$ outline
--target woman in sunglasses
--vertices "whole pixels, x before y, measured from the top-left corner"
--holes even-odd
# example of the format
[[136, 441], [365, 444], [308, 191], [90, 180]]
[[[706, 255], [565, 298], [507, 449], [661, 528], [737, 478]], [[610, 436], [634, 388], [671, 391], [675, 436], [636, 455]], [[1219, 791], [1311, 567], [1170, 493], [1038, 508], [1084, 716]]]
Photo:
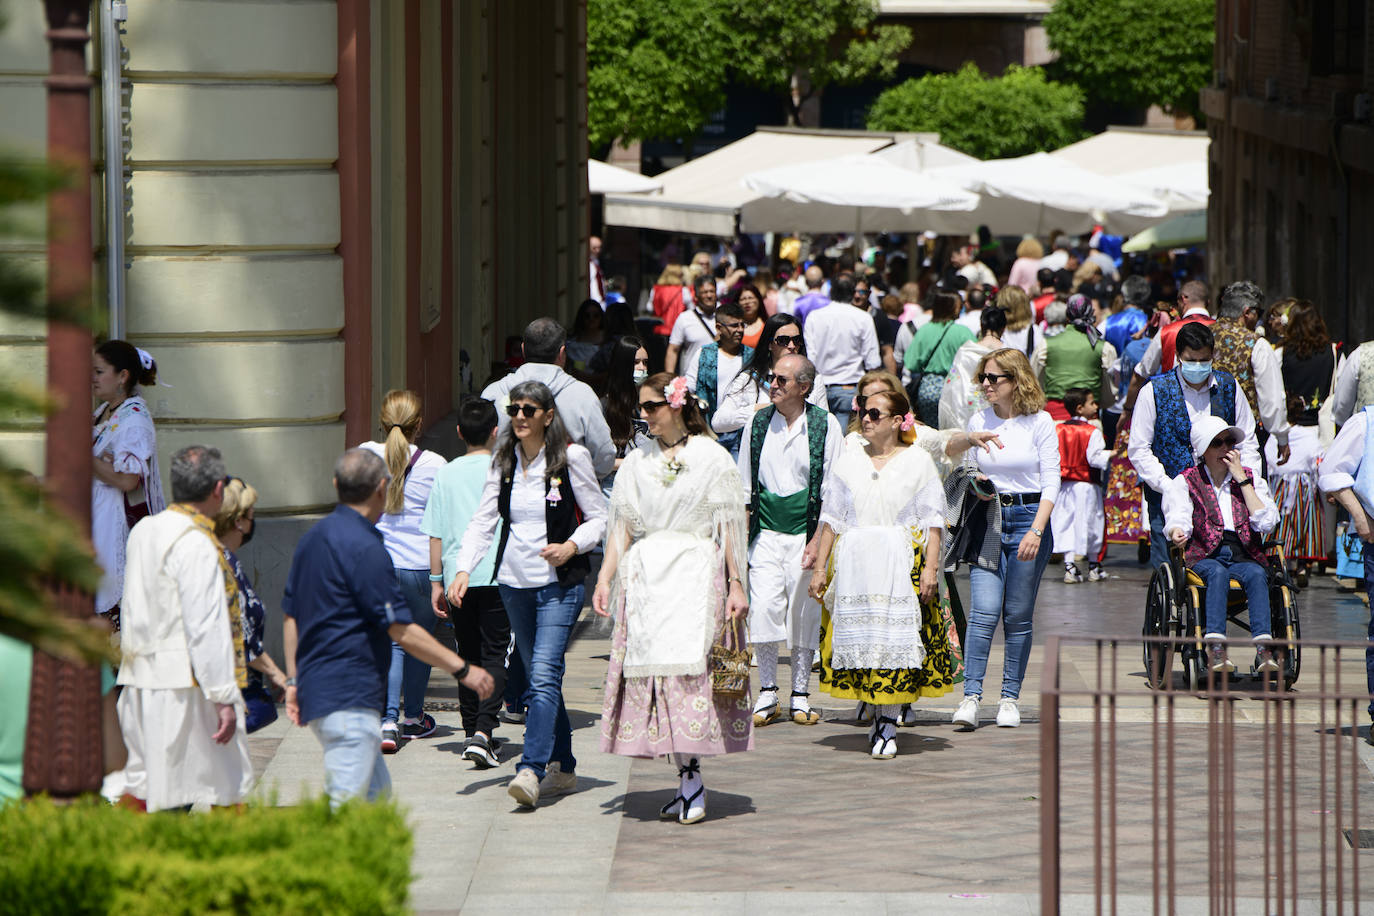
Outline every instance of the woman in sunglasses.
[[966, 639], [964, 696], [951, 721], [968, 729], [976, 728], [983, 681], [994, 631], [1001, 620], [1006, 647], [997, 725], [1004, 727], [1020, 726], [1018, 698], [1030, 651], [1035, 597], [1053, 545], [1046, 531], [1061, 482], [1060, 455], [1055, 423], [1044, 410], [1045, 398], [1026, 357], [1021, 351], [1004, 347], [982, 358], [975, 373], [988, 406], [972, 416], [969, 432], [996, 432], [1003, 448], [974, 451], [979, 480], [987, 489], [978, 496], [1001, 502], [1001, 539], [995, 568], [970, 565], [970, 608]]
[[[779, 313], [769, 317], [764, 323], [758, 345], [749, 361], [745, 363], [730, 385], [712, 417], [708, 418], [713, 432], [723, 434], [741, 430], [757, 411], [769, 405], [769, 390], [774, 364], [782, 357], [790, 354], [807, 355], [799, 321], [789, 313]], [[807, 401], [827, 410], [825, 379], [818, 375]]]
[[896, 756], [895, 730], [902, 705], [951, 691], [958, 667], [957, 645], [951, 647], [948, 603], [941, 598], [939, 558], [946, 504], [940, 476], [927, 450], [913, 447], [916, 423], [903, 392], [882, 391], [870, 396], [858, 413], [865, 445], [860, 449], [846, 448], [826, 479], [814, 571], [808, 588], [812, 597], [823, 600], [820, 688], [833, 696], [875, 705], [878, 714], [869, 735], [871, 757], [886, 760]]
[[700, 758], [752, 749], [751, 706], [748, 695], [733, 697], [714, 694], [707, 660], [712, 645], [723, 639], [728, 622], [741, 649], [744, 616], [748, 613], [746, 493], [734, 460], [714, 440], [698, 402], [683, 378], [662, 372], [649, 377], [638, 390], [639, 406], [654, 440], [629, 454], [617, 474], [603, 561], [592, 601], [596, 613], [615, 618], [601, 725], [601, 749], [607, 753], [646, 758], [670, 756], [679, 769], [680, 792], [660, 811], [661, 818], [689, 825], [705, 818], [706, 802]]
[[499, 436], [479, 506], [463, 538], [455, 565], [459, 571], [448, 589], [460, 608], [468, 586], [469, 574], [484, 556], [501, 523], [495, 562], [497, 583], [528, 683], [524, 749], [507, 792], [522, 806], [534, 808], [540, 798], [567, 793], [576, 789], [575, 763], [571, 743], [571, 730], [562, 692], [564, 657], [573, 627], [582, 609], [589, 566], [587, 555], [601, 540], [606, 525], [606, 504], [588, 450], [570, 441], [565, 427], [557, 415], [552, 391], [541, 382], [522, 382], [510, 390], [506, 410], [510, 420]]

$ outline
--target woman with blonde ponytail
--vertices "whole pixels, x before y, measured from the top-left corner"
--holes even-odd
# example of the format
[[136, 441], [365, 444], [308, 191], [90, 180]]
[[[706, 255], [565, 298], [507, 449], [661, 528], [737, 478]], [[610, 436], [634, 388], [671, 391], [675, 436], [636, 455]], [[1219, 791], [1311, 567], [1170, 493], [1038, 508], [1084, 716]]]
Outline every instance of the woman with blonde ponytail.
[[[376, 525], [382, 534], [414, 622], [430, 631], [436, 617], [430, 599], [430, 539], [420, 527], [437, 473], [446, 465], [442, 456], [418, 448], [414, 443], [422, 429], [423, 411], [420, 395], [408, 390], [391, 390], [384, 397], [379, 419], [382, 441], [362, 442], [362, 446], [385, 460], [390, 476], [384, 513]], [[382, 726], [382, 750], [393, 754], [404, 739], [430, 737], [437, 727], [434, 718], [423, 711], [424, 696], [431, 668], [393, 643], [386, 703]], [[405, 718], [399, 718], [403, 698]]]

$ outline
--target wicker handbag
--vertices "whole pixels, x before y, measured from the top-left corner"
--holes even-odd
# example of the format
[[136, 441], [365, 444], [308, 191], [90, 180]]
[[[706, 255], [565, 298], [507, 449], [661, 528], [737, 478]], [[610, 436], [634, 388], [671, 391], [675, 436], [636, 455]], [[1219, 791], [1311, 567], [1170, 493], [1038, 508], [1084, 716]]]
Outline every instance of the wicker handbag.
[[727, 622], [718, 642], [711, 647], [708, 663], [713, 694], [726, 697], [741, 697], [746, 695], [749, 682], [750, 653], [743, 646], [738, 618]]

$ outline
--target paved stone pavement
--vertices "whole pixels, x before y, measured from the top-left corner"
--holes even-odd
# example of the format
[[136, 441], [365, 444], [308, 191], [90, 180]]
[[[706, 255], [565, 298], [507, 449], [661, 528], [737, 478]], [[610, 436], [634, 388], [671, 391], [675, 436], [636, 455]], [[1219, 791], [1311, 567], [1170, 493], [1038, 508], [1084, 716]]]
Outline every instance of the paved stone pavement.
[[[1126, 558], [1110, 563], [1113, 580], [1066, 586], [1048, 573], [1037, 606], [1035, 646], [1023, 692], [1021, 729], [991, 727], [995, 706], [984, 706], [981, 728], [959, 733], [948, 722], [958, 694], [918, 703], [919, 723], [900, 731], [895, 761], [869, 759], [863, 729], [852, 721], [853, 707], [811, 689], [824, 721], [811, 729], [784, 722], [756, 731], [756, 751], [705, 762], [709, 819], [690, 828], [658, 820], [657, 810], [675, 794], [676, 774], [667, 762], [618, 758], [597, 751], [598, 721], [609, 641], [605, 623], [586, 613], [568, 657], [565, 694], [573, 721], [581, 791], [543, 803], [535, 812], [516, 810], [504, 790], [520, 752], [520, 728], [503, 725], [502, 767], [484, 772], [459, 759], [462, 743], [455, 688], [446, 676], [435, 676], [428, 697], [441, 728], [434, 738], [411, 742], [388, 760], [395, 792], [416, 831], [411, 903], [419, 912], [749, 912], [1039, 913], [1040, 827], [1040, 697], [1046, 636], [1139, 633], [1147, 572]], [[1139, 644], [1127, 638], [1116, 657], [1115, 770], [1106, 765], [1109, 743], [1094, 746], [1094, 707], [1087, 697], [1064, 697], [1060, 719], [1062, 913], [1094, 911], [1094, 830], [1100, 827], [1105, 844], [1115, 827], [1118, 912], [1153, 912], [1152, 797], [1157, 787], [1156, 701], [1143, 684]], [[1320, 803], [1320, 731], [1315, 704], [1301, 702], [1301, 691], [1317, 689], [1305, 676], [1298, 685], [1289, 823], [1303, 911], [1319, 911], [1321, 837], [1362, 869], [1361, 888], [1374, 887], [1374, 852], [1355, 853], [1334, 838], [1333, 787]], [[1177, 766], [1172, 790], [1174, 816], [1177, 911], [1208, 911], [1206, 768], [1208, 732], [1206, 702], [1185, 695], [1173, 703]], [[1236, 723], [1234, 806], [1238, 876], [1243, 898], [1263, 894], [1265, 786], [1265, 706], [1243, 681], [1231, 706]], [[322, 755], [310, 731], [291, 728], [284, 719], [250, 739], [263, 786], [286, 804], [322, 788]], [[1303, 634], [1309, 638], [1362, 639], [1368, 612], [1354, 595], [1316, 576], [1302, 596]], [[1328, 723], [1326, 745], [1347, 754], [1341, 812], [1352, 823], [1350, 774], [1359, 766], [1359, 824], [1374, 827], [1370, 747], [1335, 734]], [[1100, 684], [1096, 648], [1069, 644], [1062, 654], [1061, 681], [1066, 688]], [[1349, 655], [1339, 667], [1346, 684], [1363, 683], [1363, 660]], [[1001, 668], [999, 635], [984, 692], [996, 697]], [[1245, 900], [1239, 912], [1259, 912], [1263, 901]]]

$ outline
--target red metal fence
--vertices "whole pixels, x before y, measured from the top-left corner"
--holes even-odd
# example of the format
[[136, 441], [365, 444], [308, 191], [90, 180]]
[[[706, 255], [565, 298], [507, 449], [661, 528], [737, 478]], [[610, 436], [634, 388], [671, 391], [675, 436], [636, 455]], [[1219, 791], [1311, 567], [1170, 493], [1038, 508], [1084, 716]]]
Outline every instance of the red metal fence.
[[[1368, 870], [1374, 850], [1374, 752], [1364, 741], [1370, 699], [1364, 676], [1365, 643], [1298, 641], [1286, 648], [1301, 652], [1301, 679], [1289, 690], [1275, 676], [1230, 678], [1209, 674], [1195, 692], [1170, 675], [1157, 691], [1145, 686], [1142, 642], [1181, 652], [1187, 640], [1172, 637], [1048, 638], [1041, 711], [1041, 913], [1057, 913], [1066, 898], [1092, 894], [1098, 913], [1116, 913], [1124, 900], [1137, 912], [1150, 899], [1153, 913], [1200, 912], [1285, 914], [1301, 912], [1360, 913], [1363, 899], [1374, 900], [1374, 878]], [[1231, 657], [1242, 668], [1254, 650], [1249, 641], [1229, 641]], [[1092, 752], [1063, 754], [1065, 744]]]

